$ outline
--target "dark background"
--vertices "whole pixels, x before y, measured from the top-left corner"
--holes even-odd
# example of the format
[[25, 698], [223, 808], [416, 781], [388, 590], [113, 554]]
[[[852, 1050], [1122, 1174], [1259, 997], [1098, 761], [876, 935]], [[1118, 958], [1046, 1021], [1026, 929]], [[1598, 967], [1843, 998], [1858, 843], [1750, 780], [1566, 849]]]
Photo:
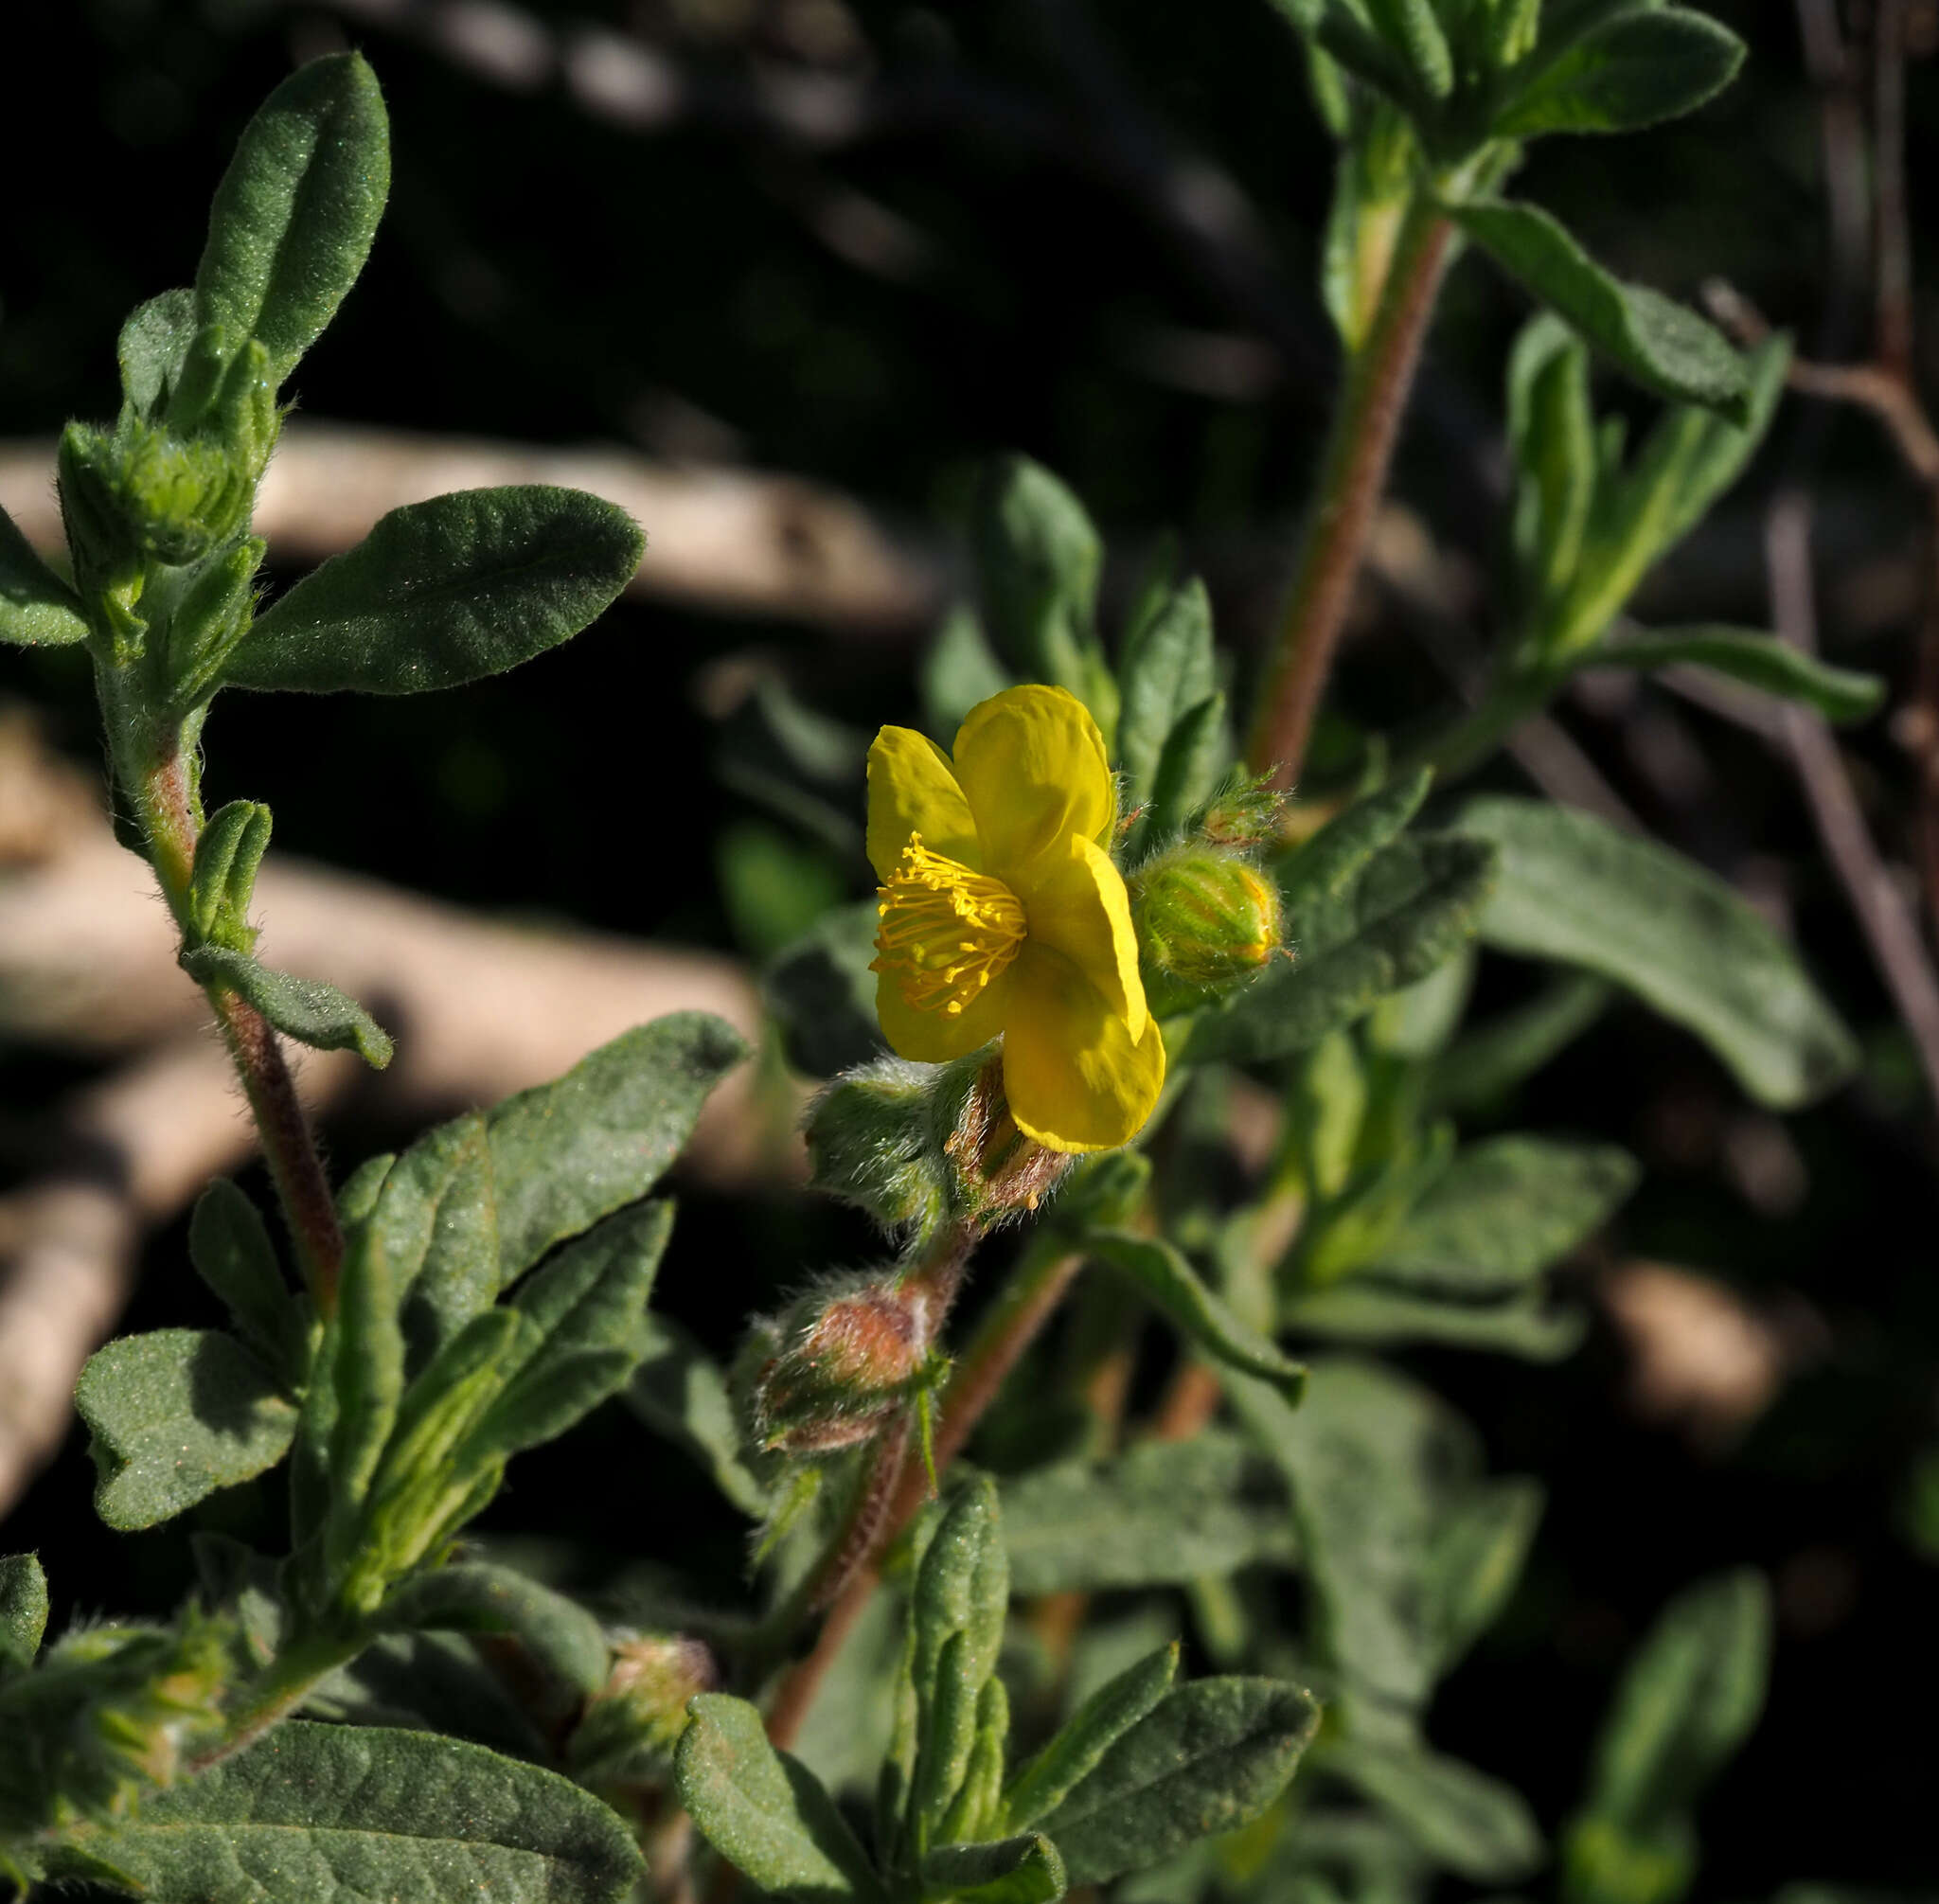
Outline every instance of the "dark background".
[[[500, 9], [80, 1], [9, 17], [9, 106], [0, 120], [0, 436], [35, 437], [115, 408], [114, 334], [130, 305], [190, 276], [211, 187], [247, 115], [295, 59], [352, 43], [374, 61], [393, 115], [393, 205], [362, 284], [296, 382], [314, 417], [797, 471], [846, 488], [913, 532], [952, 534], [982, 459], [1018, 447], [1063, 473], [1112, 537], [1115, 591], [1167, 525], [1213, 578], [1225, 639], [1243, 651], [1260, 637], [1330, 400], [1332, 348], [1310, 282], [1331, 167], [1293, 40], [1266, 0], [914, 8], [869, 0], [667, 0]], [[1757, 1897], [1796, 1877], [1905, 1887], [1939, 1877], [1925, 1818], [1939, 1779], [1932, 1728], [1934, 1568], [1904, 1506], [1913, 1463], [1937, 1443], [1931, 1124], [1902, 1039], [1786, 772], [1752, 738], [1653, 692], [1562, 718], [1618, 790], [1666, 839], [1778, 904], [1869, 1052], [1863, 1078], [1777, 1133], [1788, 1156], [1776, 1187], [1732, 1161], [1772, 1133], [1693, 1041], [1632, 1007], [1610, 1015], [1512, 1106], [1514, 1123], [1610, 1136], [1649, 1166], [1610, 1248], [1698, 1268], [1808, 1316], [1821, 1346], [1763, 1418], [1727, 1447], [1702, 1449], [1626, 1406], [1624, 1351], [1606, 1331], [1557, 1369], [1443, 1353], [1405, 1359], [1474, 1416], [1498, 1468], [1539, 1472], [1552, 1504], [1523, 1591], [1435, 1709], [1435, 1743], [1522, 1786], [1551, 1828], [1566, 1815], [1616, 1665], [1670, 1592], [1707, 1570], [1752, 1561], [1776, 1582], [1779, 1643], [1767, 1720], [1705, 1807], [1704, 1896]], [[734, 944], [717, 877], [720, 831], [754, 810], [720, 786], [701, 685], [730, 657], [778, 667], [807, 701], [861, 727], [908, 716], [921, 631], [883, 641], [628, 603], [584, 638], [500, 682], [423, 700], [224, 701], [209, 723], [210, 795], [270, 801], [279, 845], [502, 913], [557, 915], [636, 935]], [[1713, 6], [1752, 46], [1745, 79], [1693, 119], [1634, 139], [1545, 142], [1517, 182], [1621, 273], [1686, 297], [1717, 272], [1827, 355], [1863, 350], [1863, 314], [1830, 308], [1815, 100], [1788, 6]], [[1808, 454], [1819, 475], [1826, 649], [1906, 687], [1912, 630], [1846, 583], [1908, 548], [1913, 503], [1869, 422], [1790, 402], [1753, 473], [1659, 589], [1663, 604], [1763, 622], [1755, 512], [1771, 484]], [[1454, 272], [1396, 481], [1476, 586], [1449, 612], [1485, 638], [1503, 355], [1524, 307], [1471, 259]], [[611, 1410], [570, 1445], [524, 1461], [491, 1524], [594, 1544], [585, 1567], [681, 1555], [736, 1592], [738, 1531], [685, 1466]], [[662, 1280], [663, 1300], [724, 1351], [739, 1320], [810, 1269], [866, 1250], [860, 1228], [805, 1201], [731, 1202], [692, 1195]], [[6, 1528], [7, 1547], [42, 1546], [63, 1607], [162, 1608], [187, 1585], [178, 1540], [108, 1536], [92, 1519], [85, 1451], [74, 1441]], [[676, 125], [632, 133], [590, 114], [557, 76], [516, 74], [521, 29], [556, 47], [594, 27], [634, 36], [690, 77], [695, 105]], [[1377, 724], [1446, 698], [1410, 618], [1375, 600], [1343, 665], [1340, 705]], [[62, 747], [95, 756], [88, 680], [72, 655], [0, 653], [0, 696], [34, 703]], [[871, 130], [828, 143], [789, 136], [748, 80], [755, 69], [866, 91]], [[1882, 719], [1850, 741], [1875, 832], [1901, 857], [1909, 771]], [[0, 1045], [0, 1111], [10, 1149], [74, 1067]], [[201, 1320], [171, 1233], [156, 1238], [132, 1326]], [[1915, 271], [1929, 258], [1934, 71], [1910, 69]], [[1250, 205], [1224, 279], [1164, 203]], [[329, 1135], [345, 1161], [399, 1136], [351, 1120]], [[1486, 1000], [1513, 997], [1518, 974], [1484, 970]], [[859, 894], [865, 869], [830, 855], [834, 878]]]

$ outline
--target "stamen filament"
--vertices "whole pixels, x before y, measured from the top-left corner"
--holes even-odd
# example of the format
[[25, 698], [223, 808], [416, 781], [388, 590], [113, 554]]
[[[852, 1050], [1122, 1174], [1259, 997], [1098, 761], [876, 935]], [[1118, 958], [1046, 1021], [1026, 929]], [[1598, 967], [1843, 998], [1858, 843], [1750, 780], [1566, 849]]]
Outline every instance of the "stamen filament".
[[920, 835], [913, 833], [889, 883], [879, 889], [881, 925], [876, 942], [879, 954], [870, 969], [894, 977], [907, 1004], [914, 1009], [958, 1017], [1014, 959], [1026, 934], [1027, 919], [1022, 903], [1004, 883], [925, 847]]

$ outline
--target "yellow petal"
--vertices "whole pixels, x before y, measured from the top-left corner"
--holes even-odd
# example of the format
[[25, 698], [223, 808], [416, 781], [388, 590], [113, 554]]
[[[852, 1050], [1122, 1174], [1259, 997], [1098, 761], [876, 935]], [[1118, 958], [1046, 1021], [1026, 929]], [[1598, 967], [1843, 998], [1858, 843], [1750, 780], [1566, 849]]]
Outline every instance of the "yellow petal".
[[968, 1007], [955, 1015], [915, 1007], [908, 1003], [894, 973], [878, 974], [877, 1009], [882, 1032], [892, 1051], [903, 1059], [925, 1063], [943, 1063], [969, 1055], [995, 1038], [1005, 1027], [1008, 1000], [1009, 973], [1000, 973]]
[[970, 807], [942, 750], [921, 734], [904, 727], [883, 726], [869, 750], [866, 852], [880, 879], [890, 881], [912, 835], [919, 832], [932, 851], [981, 871], [983, 861]]
[[1033, 942], [1027, 945], [1004, 978], [1008, 994], [1004, 1050], [1005, 1094], [1018, 1127], [1041, 1144], [1058, 1150], [1079, 1152], [1115, 1148], [1130, 1140], [1149, 1117], [1164, 1081], [1166, 1058], [1158, 1023], [1147, 1016], [1141, 1037], [1132, 1039], [1126, 1021], [1067, 958]]
[[1147, 1017], [1147, 999], [1139, 973], [1137, 949], [1125, 881], [1107, 853], [1092, 841], [1075, 834], [1068, 839], [1066, 861], [1030, 891], [1025, 901], [1029, 938], [1063, 954], [1094, 984], [1121, 1019], [1134, 1042], [1143, 1034]]
[[995, 874], [1024, 897], [1042, 873], [1057, 871], [1064, 862], [1064, 843], [1073, 832], [1094, 841], [1107, 838], [1115, 822], [1115, 790], [1100, 731], [1087, 709], [1065, 689], [1029, 684], [1006, 690], [973, 707], [957, 734], [953, 753], [955, 776], [968, 799], [982, 844], [981, 870]]

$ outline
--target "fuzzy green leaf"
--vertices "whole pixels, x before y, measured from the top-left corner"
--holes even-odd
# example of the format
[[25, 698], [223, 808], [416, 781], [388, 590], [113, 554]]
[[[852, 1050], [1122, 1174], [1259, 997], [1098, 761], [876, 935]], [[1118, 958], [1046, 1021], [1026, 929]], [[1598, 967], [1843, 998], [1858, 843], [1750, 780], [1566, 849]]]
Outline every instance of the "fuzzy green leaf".
[[1509, 1134], [1467, 1147], [1415, 1204], [1369, 1269], [1373, 1278], [1423, 1293], [1475, 1299], [1511, 1293], [1577, 1246], [1613, 1213], [1634, 1186], [1639, 1169], [1628, 1154], [1613, 1147]]
[[1495, 856], [1477, 842], [1450, 835], [1425, 834], [1401, 839], [1379, 849], [1348, 881], [1346, 894], [1324, 906], [1311, 895], [1300, 917], [1289, 913], [1290, 960], [1274, 964], [1228, 1001], [1201, 1011], [1192, 1021], [1181, 1054], [1184, 1061], [1255, 1061], [1290, 1056], [1364, 1015], [1380, 998], [1426, 977], [1469, 940], [1495, 881]]
[[1156, 1707], [1171, 1689], [1177, 1674], [1180, 1646], [1176, 1643], [1161, 1648], [1118, 1674], [1090, 1697], [1038, 1753], [1017, 1771], [1004, 1794], [1005, 1824], [1012, 1830], [1026, 1828], [1058, 1807], [1068, 1793], [1093, 1772], [1110, 1749]]
[[511, 1282], [556, 1243], [648, 1194], [685, 1145], [711, 1090], [724, 1073], [748, 1056], [747, 1042], [721, 1020], [700, 1012], [679, 1012], [628, 1031], [594, 1052], [557, 1081], [516, 1094], [488, 1114], [489, 1135], [499, 1207], [501, 1284]]
[[1278, 859], [1274, 865], [1290, 931], [1297, 936], [1305, 934], [1308, 917], [1346, 898], [1376, 854], [1399, 838], [1427, 797], [1433, 775], [1424, 768], [1396, 779], [1345, 809], [1297, 847]]
[[303, 978], [263, 966], [246, 953], [213, 944], [186, 950], [180, 956], [181, 966], [201, 985], [225, 987], [253, 1007], [276, 1029], [300, 1043], [321, 1050], [354, 1049], [372, 1068], [384, 1069], [394, 1052], [391, 1039], [362, 1005], [328, 982]]
[[1124, 804], [1128, 810], [1143, 807], [1153, 794], [1165, 744], [1185, 715], [1216, 691], [1211, 605], [1202, 581], [1194, 578], [1171, 593], [1162, 605], [1130, 632], [1118, 670], [1121, 703], [1117, 739], [1118, 761], [1124, 775]]
[[711, 1845], [765, 1892], [812, 1904], [886, 1904], [867, 1856], [825, 1789], [798, 1761], [769, 1745], [758, 1711], [744, 1701], [720, 1694], [696, 1697], [675, 1756], [675, 1780], [681, 1801]]
[[1744, 43], [1715, 20], [1688, 9], [1670, 7], [1630, 10], [1598, 23], [1548, 57], [1539, 57], [1517, 71], [1490, 130], [1497, 138], [1522, 139], [1553, 133], [1603, 133], [1634, 131], [1690, 113], [1722, 90], [1734, 76], [1745, 55]]
[[45, 1576], [36, 1555], [28, 1554], [0, 1557], [0, 1672], [9, 1665], [23, 1668], [32, 1665], [44, 1636], [48, 1617], [49, 1601]]
[[260, 803], [240, 800], [229, 802], [210, 815], [195, 845], [190, 881], [191, 906], [199, 934], [228, 944], [227, 934], [244, 934], [234, 943], [249, 944], [247, 917], [256, 878], [271, 838], [273, 820], [271, 810]]
[[1001, 1494], [1004, 1535], [1016, 1592], [1026, 1594], [1178, 1584], [1262, 1561], [1288, 1563], [1297, 1552], [1285, 1490], [1279, 1476], [1238, 1437], [1214, 1430], [1183, 1442], [1149, 1443], [1106, 1462], [1075, 1461], [1043, 1468], [1005, 1484]]
[[1179, 1250], [1165, 1240], [1121, 1230], [1094, 1229], [1085, 1232], [1080, 1244], [1087, 1252], [1130, 1276], [1154, 1307], [1208, 1355], [1240, 1371], [1272, 1382], [1291, 1400], [1297, 1400], [1304, 1385], [1306, 1369], [1280, 1353], [1274, 1344], [1243, 1323], [1200, 1277]]
[[470, 1640], [447, 1633], [391, 1634], [380, 1635], [353, 1660], [318, 1682], [301, 1707], [301, 1716], [364, 1727], [391, 1727], [423, 1733], [439, 1733], [520, 1758], [543, 1763], [555, 1748]]
[[1478, 1303], [1413, 1294], [1358, 1278], [1341, 1285], [1303, 1295], [1281, 1307], [1280, 1324], [1294, 1333], [1357, 1344], [1436, 1343], [1503, 1353], [1537, 1362], [1565, 1358], [1579, 1345], [1587, 1325], [1579, 1310], [1549, 1308], [1539, 1290], [1532, 1290], [1504, 1301]]
[[1598, 266], [1553, 217], [1524, 203], [1496, 202], [1449, 205], [1449, 213], [1509, 275], [1554, 310], [1631, 378], [1661, 396], [1706, 406], [1741, 424], [1750, 416], [1750, 384], [1745, 364], [1717, 329], [1692, 311], [1646, 287], [1623, 283]]
[[474, 1112], [436, 1128], [418, 1139], [386, 1174], [370, 1220], [379, 1229], [398, 1280], [408, 1370], [415, 1375], [459, 1328], [491, 1304], [499, 1288], [499, 1242], [493, 1169], [485, 1119]]
[[1136, 843], [1161, 839], [1179, 831], [1214, 794], [1233, 756], [1225, 694], [1215, 692], [1187, 709], [1174, 726], [1162, 751], [1151, 792], [1148, 811], [1135, 838]]
[[1059, 1849], [1072, 1885], [1094, 1884], [1159, 1862], [1201, 1838], [1235, 1830], [1258, 1816], [1284, 1789], [1315, 1729], [1319, 1715], [1315, 1701], [1297, 1686], [1264, 1679], [1216, 1678], [1176, 1687], [1112, 1746], [1094, 1769], [1039, 1823]]
[[624, 1384], [644, 1347], [642, 1321], [674, 1218], [670, 1202], [660, 1201], [625, 1208], [564, 1250], [520, 1286], [509, 1307], [525, 1324], [520, 1340], [530, 1346], [506, 1365], [504, 1390], [481, 1419], [468, 1446], [507, 1454], [555, 1437]]
[[1501, 853], [1501, 881], [1480, 921], [1483, 940], [1511, 952], [1580, 966], [1625, 986], [1663, 1014], [1700, 1036], [1759, 1103], [1791, 1109], [1823, 1095], [1851, 1075], [1858, 1059], [1851, 1036], [1811, 982], [1794, 952], [1744, 900], [1706, 871], [1653, 842], [1628, 837], [1591, 815], [1530, 800], [1489, 796], [1463, 809], [1461, 829], [1495, 843]]
[[806, 934], [777, 955], [761, 978], [765, 1000], [778, 1022], [789, 1064], [811, 1078], [826, 1078], [883, 1055], [885, 1048], [875, 1006], [876, 976], [869, 968], [876, 954], [875, 939], [881, 926], [877, 900], [831, 908]]
[[1711, 1578], [1679, 1595], [1661, 1616], [1628, 1666], [1596, 1747], [1590, 1788], [1591, 1810], [1639, 1826], [1647, 1826], [1684, 1811], [1750, 1735], [1763, 1707], [1769, 1666], [1771, 1612], [1769, 1588], [1760, 1574], [1745, 1571]]
[[274, 602], [222, 667], [222, 681], [252, 689], [402, 695], [451, 687], [508, 670], [580, 632], [610, 605], [636, 571], [644, 544], [639, 529], [622, 508], [582, 492], [540, 485], [455, 492], [391, 510], [357, 546], [328, 561]]
[[575, 1692], [589, 1697], [606, 1682], [610, 1652], [599, 1622], [573, 1601], [511, 1568], [470, 1562], [435, 1569], [406, 1580], [388, 1595], [378, 1616], [382, 1625], [402, 1630], [436, 1630], [507, 1634], [517, 1639], [534, 1660]]
[[340, 1273], [337, 1308], [327, 1328], [311, 1382], [311, 1395], [322, 1390], [329, 1395], [328, 1454], [334, 1519], [340, 1528], [350, 1525], [349, 1514], [363, 1502], [399, 1422], [405, 1386], [405, 1348], [400, 1322], [399, 1266], [390, 1255], [387, 1237], [374, 1220], [349, 1234]]
[[254, 337], [267, 353], [273, 383], [279, 385], [328, 324], [364, 266], [382, 214], [390, 181], [387, 120], [376, 79], [363, 58], [350, 52], [313, 61], [282, 81], [253, 117], [217, 190], [194, 293], [197, 326], [221, 325], [233, 349]]
[[1593, 416], [1591, 408], [1588, 350], [1555, 313], [1543, 311], [1530, 320], [1515, 342], [1508, 371], [1509, 434], [1519, 472], [1512, 523], [1512, 543], [1529, 613], [1560, 593], [1573, 575], [1590, 517], [1597, 478]]
[[985, 621], [997, 652], [1024, 679], [1060, 685], [1089, 703], [1094, 685], [1095, 600], [1102, 561], [1102, 542], [1079, 501], [1054, 474], [1024, 457], [1010, 457], [994, 467], [983, 487], [976, 521], [976, 549]]
[[1544, 1495], [1540, 1484], [1523, 1476], [1482, 1484], [1446, 1515], [1430, 1557], [1427, 1579], [1439, 1630], [1438, 1665], [1443, 1672], [1450, 1668], [1499, 1615], [1521, 1576], [1543, 1510]]
[[40, 558], [4, 509], [0, 509], [0, 641], [29, 647], [68, 645], [84, 641], [88, 632], [80, 599]]
[[193, 291], [186, 287], [168, 291], [138, 305], [124, 322], [117, 341], [117, 359], [125, 400], [144, 418], [153, 416], [179, 379], [198, 326]]
[[642, 1324], [643, 1357], [624, 1394], [632, 1412], [651, 1430], [682, 1446], [711, 1477], [723, 1496], [743, 1513], [759, 1519], [769, 1510], [769, 1491], [741, 1458], [742, 1429], [723, 1371], [685, 1329], [666, 1316], [649, 1313]]
[[1418, 1746], [1345, 1740], [1326, 1751], [1325, 1769], [1348, 1781], [1383, 1810], [1436, 1863], [1475, 1883], [1514, 1883], [1531, 1875], [1543, 1861], [1543, 1843], [1534, 1817], [1519, 1793], [1470, 1766]]
[[1454, 66], [1450, 49], [1431, 0], [1363, 0], [1365, 9], [1382, 39], [1400, 55], [1420, 92], [1431, 99], [1445, 99], [1454, 87]]
[[918, 1893], [920, 1904], [1051, 1904], [1066, 1893], [1066, 1873], [1057, 1846], [1041, 1834], [1025, 1834], [998, 1842], [949, 1846], [930, 1853], [924, 1860]]
[[91, 1449], [98, 1473], [95, 1501], [102, 1521], [121, 1532], [152, 1526], [184, 1511], [209, 1494], [262, 1473], [282, 1458], [295, 1431], [296, 1411], [268, 1368], [232, 1338], [216, 1330], [169, 1329], [114, 1340], [89, 1359], [75, 1388], [76, 1408], [93, 1434]]
[[301, 1347], [301, 1322], [264, 1220], [253, 1201], [228, 1179], [213, 1180], [196, 1203], [189, 1224], [188, 1246], [191, 1262], [205, 1285], [224, 1303], [241, 1334], [261, 1353], [271, 1367], [294, 1378]]
[[67, 1827], [47, 1857], [52, 1875], [91, 1876], [79, 1858], [104, 1860], [157, 1904], [450, 1904], [450, 1899], [491, 1897], [548, 1904], [625, 1904], [645, 1877], [638, 1852], [618, 1818], [597, 1800], [559, 1775], [469, 1744], [418, 1733], [292, 1721], [214, 1770], [152, 1796], [128, 1820]]
[[1831, 666], [1770, 634], [1722, 626], [1704, 625], [1651, 632], [1611, 640], [1584, 650], [1577, 665], [1586, 667], [1614, 667], [1645, 671], [1684, 665], [1707, 669], [1769, 694], [1810, 706], [1834, 723], [1862, 721], [1878, 709], [1885, 698], [1886, 683], [1876, 675]]

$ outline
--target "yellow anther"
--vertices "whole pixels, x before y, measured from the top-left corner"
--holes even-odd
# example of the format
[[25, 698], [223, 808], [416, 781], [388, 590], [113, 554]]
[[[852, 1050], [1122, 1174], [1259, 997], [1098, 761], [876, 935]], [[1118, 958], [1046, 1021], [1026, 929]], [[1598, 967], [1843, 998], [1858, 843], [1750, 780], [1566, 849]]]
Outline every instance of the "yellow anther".
[[920, 834], [912, 834], [889, 884], [879, 888], [881, 924], [873, 970], [892, 975], [910, 1007], [959, 1016], [1011, 962], [1024, 941], [1027, 924], [1023, 905], [1005, 884], [924, 847]]

